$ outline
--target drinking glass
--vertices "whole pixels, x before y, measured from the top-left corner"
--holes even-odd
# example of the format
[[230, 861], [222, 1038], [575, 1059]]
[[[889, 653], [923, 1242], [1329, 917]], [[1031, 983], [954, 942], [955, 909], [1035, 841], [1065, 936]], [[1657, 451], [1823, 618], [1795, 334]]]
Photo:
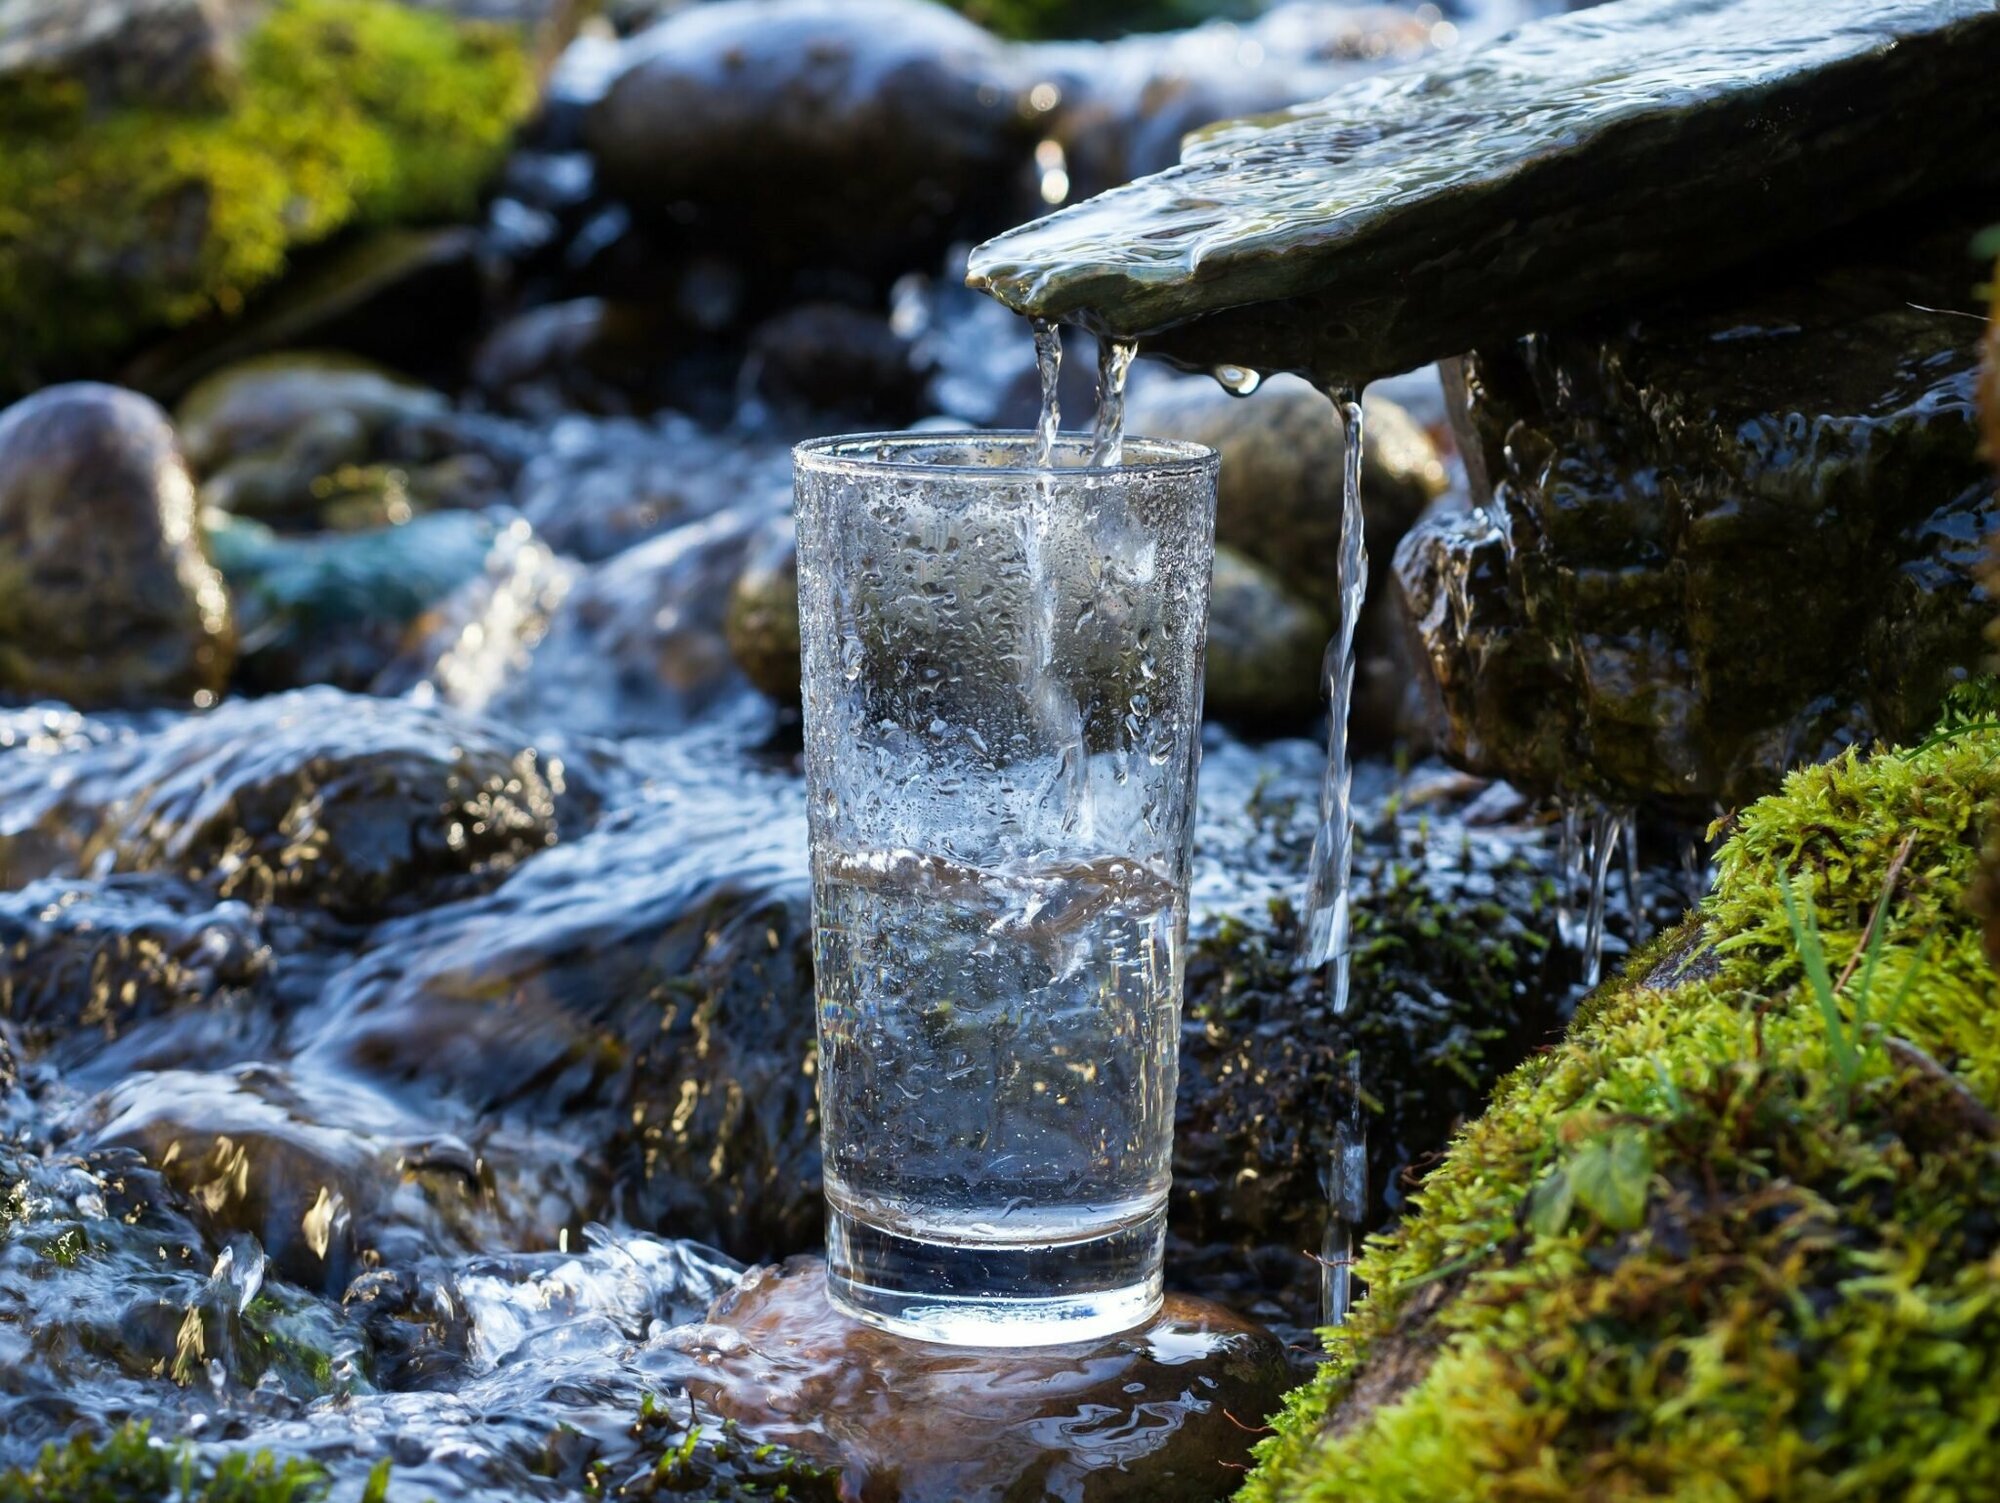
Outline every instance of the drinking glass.
[[1062, 439], [1042, 466], [1032, 433], [913, 433], [823, 439], [795, 449], [806, 746], [830, 1296], [836, 1307], [884, 1329], [946, 1343], [1020, 1346], [1088, 1339], [1142, 1325], [1160, 1308], [1216, 473], [1215, 453], [1195, 444], [1129, 438], [1117, 465], [1090, 466], [1087, 441]]

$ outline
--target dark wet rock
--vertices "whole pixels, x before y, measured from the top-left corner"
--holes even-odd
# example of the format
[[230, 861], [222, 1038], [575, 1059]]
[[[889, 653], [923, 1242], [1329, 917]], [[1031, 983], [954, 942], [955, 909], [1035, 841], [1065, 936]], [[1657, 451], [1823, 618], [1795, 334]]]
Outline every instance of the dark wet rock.
[[801, 645], [799, 616], [797, 539], [795, 520], [787, 515], [770, 523], [749, 553], [748, 560], [732, 588], [723, 630], [737, 666], [757, 689], [782, 705], [797, 706], [801, 696]]
[[68, 1061], [83, 1059], [137, 1025], [199, 1007], [227, 1008], [259, 1002], [273, 958], [253, 912], [243, 903], [223, 901], [172, 879], [149, 876], [117, 876], [97, 881], [43, 881], [0, 895], [0, 1012], [26, 1047]]
[[1920, 735], [1949, 685], [1979, 665], [1991, 604], [1977, 576], [1997, 521], [1990, 472], [1977, 456], [1975, 326], [1946, 312], [1964, 298], [1963, 234], [1912, 237], [1899, 226], [1886, 252], [1861, 246], [1817, 267], [1771, 266], [1762, 280], [1709, 289], [1636, 314], [1483, 351], [1464, 368], [1492, 505], [1427, 524], [1408, 538], [1398, 568], [1450, 721], [1446, 743], [1453, 758], [1531, 788], [1579, 788], [1618, 801], [1740, 802], [1774, 785], [1782, 770], [1862, 740]]
[[259, 694], [319, 683], [357, 691], [368, 688], [396, 656], [416, 621], [469, 581], [483, 576], [505, 530], [502, 520], [480, 513], [449, 511], [414, 517], [403, 525], [359, 533], [295, 537], [279, 535], [253, 521], [226, 517], [208, 530], [209, 546], [234, 596], [243, 647], [236, 675], [237, 684]]
[[78, 384], [50, 388], [0, 413], [0, 696], [60, 698], [85, 707], [213, 697], [227, 678], [235, 646], [224, 585], [205, 555], [195, 524], [195, 492], [166, 414], [144, 397], [106, 385]]
[[1979, 0], [1872, 0], [1831, 17], [1815, 0], [1632, 0], [1536, 23], [1470, 57], [1368, 79], [1315, 104], [1210, 130], [1190, 142], [1181, 165], [1002, 236], [973, 253], [972, 277], [1014, 308], [1129, 336], [1198, 369], [1226, 363], [1350, 380], [1397, 372], [1679, 284], [1953, 184], [1991, 180], [2000, 128], [1982, 89], [2000, 63], [2000, 16]]
[[751, 334], [744, 383], [757, 399], [782, 416], [836, 416], [851, 424], [900, 429], [923, 414], [926, 373], [917, 366], [910, 343], [897, 335], [882, 316], [837, 303], [816, 302], [798, 305], [765, 321]]
[[502, 728], [446, 711], [319, 688], [226, 704], [210, 714], [170, 722], [149, 735], [70, 753], [66, 766], [45, 761], [27, 770], [54, 787], [9, 821], [5, 866], [22, 878], [77, 869], [164, 872], [195, 883], [218, 895], [359, 922], [490, 889], [515, 864], [555, 843], [559, 831], [584, 822], [594, 800], [569, 782], [566, 767]]
[[1264, 727], [1306, 724], [1320, 712], [1322, 701], [1319, 669], [1330, 631], [1326, 617], [1291, 594], [1272, 572], [1226, 547], [1217, 547], [1212, 578], [1204, 671], [1204, 713], [1235, 724]]
[[568, 411], [618, 414], [633, 408], [636, 395], [652, 388], [661, 359], [661, 340], [669, 322], [657, 310], [595, 296], [545, 304], [514, 315], [486, 336], [472, 356], [471, 374], [475, 385], [507, 411], [551, 418]]
[[792, 488], [790, 451], [780, 444], [735, 441], [710, 435], [688, 419], [669, 414], [651, 424], [575, 420], [554, 425], [545, 452], [523, 468], [517, 487], [519, 509], [552, 548], [589, 562], [604, 560], [650, 538], [740, 503], [775, 510], [789, 503]]
[[567, 732], [608, 736], [659, 735], [734, 716], [756, 698], [731, 656], [724, 629], [731, 591], [772, 511], [746, 504], [689, 522], [630, 548], [582, 575], [550, 616], [547, 629], [521, 673], [492, 702], [493, 713], [530, 725], [559, 725]]
[[220, 98], [238, 72], [237, 48], [242, 35], [269, 5], [267, 0], [73, 0], [65, 5], [17, 3], [0, 10], [0, 92], [68, 85], [100, 108], [136, 102], [173, 106], [212, 104]]
[[773, 1256], [815, 1244], [822, 1219], [802, 810], [791, 785], [758, 798], [756, 781], [742, 772], [712, 788], [696, 773], [671, 804], [609, 816], [599, 831], [535, 859], [487, 897], [378, 929], [372, 950], [327, 984], [307, 1056], [381, 1083], [430, 1116], [438, 1094], [486, 1122], [554, 1126], [615, 1171], [625, 1214], [640, 1226], [711, 1242], [738, 1256]]
[[1256, 1432], [1296, 1377], [1279, 1342], [1266, 1330], [1207, 1302], [1173, 1295], [1153, 1324], [1100, 1342], [1021, 1350], [944, 1347], [891, 1336], [839, 1314], [826, 1302], [823, 1264], [801, 1258], [778, 1268], [755, 1269], [716, 1303], [705, 1324], [668, 1334], [668, 1346], [696, 1359], [690, 1391], [738, 1426], [745, 1444], [775, 1443], [839, 1477], [838, 1495], [897, 1503], [994, 1503], [1030, 1497], [1058, 1497], [1088, 1503], [1210, 1503], [1233, 1493]]
[[588, 117], [587, 134], [606, 186], [644, 218], [676, 227], [690, 241], [739, 254], [755, 264], [843, 268], [885, 278], [935, 255], [968, 226], [1006, 223], [1004, 206], [1030, 157], [1036, 122], [1008, 54], [990, 35], [938, 6], [904, 0], [726, 0], [675, 14], [626, 44], [626, 67]]

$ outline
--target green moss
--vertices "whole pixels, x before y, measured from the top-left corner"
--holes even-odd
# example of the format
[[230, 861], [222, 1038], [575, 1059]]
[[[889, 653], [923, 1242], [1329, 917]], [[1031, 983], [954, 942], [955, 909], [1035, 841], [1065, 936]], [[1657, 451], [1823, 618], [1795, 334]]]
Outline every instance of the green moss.
[[534, 98], [532, 69], [521, 40], [510, 28], [460, 23], [385, 0], [282, 0], [249, 40], [226, 102], [180, 111], [133, 106], [93, 115], [76, 89], [59, 80], [20, 90], [0, 112], [0, 364], [0, 382], [28, 383], [40, 365], [69, 365], [111, 352], [149, 328], [237, 310], [247, 294], [282, 271], [290, 248], [317, 241], [350, 222], [381, 222], [464, 213]]
[[1248, 0], [1087, 0], [954, 0], [956, 10], [1003, 36], [1024, 39], [1101, 38], [1133, 32], [1180, 29], [1220, 18], [1245, 18], [1255, 13], [1257, 7]]
[[49, 1445], [33, 1465], [0, 1473], [0, 1503], [208, 1503], [315, 1503], [328, 1493], [325, 1473], [312, 1463], [296, 1460], [278, 1461], [268, 1453], [238, 1454], [216, 1460], [198, 1459], [184, 1448], [155, 1444], [145, 1425], [126, 1425], [99, 1444], [86, 1435], [61, 1446]]
[[[1368, 1246], [1360, 1271], [1371, 1292], [1347, 1327], [1328, 1333], [1332, 1362], [1291, 1400], [1242, 1495], [1249, 1503], [1397, 1499], [1855, 1498], [1978, 1499], [2000, 1495], [2000, 1177], [1993, 1172], [2000, 1084], [2000, 990], [1963, 897], [1976, 868], [1984, 813], [2000, 795], [2000, 730], [1967, 715], [1958, 729], [1911, 752], [1853, 755], [1799, 772], [1741, 815], [1721, 853], [1716, 887], [1694, 920], [1634, 961], [1578, 1018], [1564, 1042], [1516, 1069], [1426, 1182], [1410, 1218]], [[1812, 978], [1810, 911], [1837, 1006], [1829, 1021]], [[1787, 919], [1780, 878], [1797, 894], [1799, 923]], [[1838, 1065], [1843, 1040], [1855, 1053], [1851, 1088]]]

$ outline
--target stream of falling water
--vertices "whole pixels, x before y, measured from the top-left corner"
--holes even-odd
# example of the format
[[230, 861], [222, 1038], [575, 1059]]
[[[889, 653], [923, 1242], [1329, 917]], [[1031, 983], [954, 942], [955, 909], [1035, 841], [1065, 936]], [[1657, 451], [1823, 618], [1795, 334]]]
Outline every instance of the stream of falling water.
[[1137, 352], [1136, 342], [1100, 338], [1098, 344], [1099, 371], [1096, 415], [1089, 463], [1095, 466], [1116, 467], [1121, 463], [1124, 432], [1125, 394], [1130, 369]]
[[1060, 425], [1058, 391], [1062, 354], [1059, 326], [1049, 320], [1037, 318], [1031, 321], [1036, 361], [1040, 383], [1041, 406], [1036, 430], [1037, 440], [1034, 462], [1036, 468], [1046, 469], [1051, 463]]
[[[1351, 1002], [1350, 905], [1354, 841], [1351, 765], [1348, 736], [1355, 671], [1356, 632], [1366, 593], [1368, 563], [1360, 492], [1364, 431], [1363, 411], [1358, 390], [1338, 389], [1331, 392], [1344, 434], [1341, 535], [1337, 565], [1341, 616], [1324, 664], [1330, 711], [1327, 765], [1309, 878], [1301, 960], [1308, 967], [1325, 968], [1328, 993], [1335, 1016], [1345, 1015]], [[1358, 1055], [1350, 1053], [1345, 1064], [1331, 1148], [1324, 1177], [1329, 1210], [1322, 1245], [1322, 1319], [1328, 1326], [1343, 1321], [1352, 1303], [1352, 1264], [1356, 1228], [1364, 1223], [1367, 1206], [1366, 1128], [1360, 1090]]]
[[1613, 862], [1621, 845], [1625, 853], [1623, 873], [1634, 931], [1630, 939], [1636, 944], [1643, 907], [1638, 865], [1636, 815], [1632, 810], [1614, 808], [1590, 799], [1566, 797], [1561, 802], [1556, 917], [1558, 939], [1582, 958], [1583, 985], [1594, 988], [1601, 980], [1608, 893]]

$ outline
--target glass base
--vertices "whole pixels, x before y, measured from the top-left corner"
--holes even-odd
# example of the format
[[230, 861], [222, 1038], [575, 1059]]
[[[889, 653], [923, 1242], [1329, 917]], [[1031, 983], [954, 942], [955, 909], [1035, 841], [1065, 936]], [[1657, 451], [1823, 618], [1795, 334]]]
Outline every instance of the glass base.
[[1027, 1244], [922, 1241], [872, 1224], [829, 1206], [827, 1288], [833, 1307], [871, 1326], [914, 1339], [961, 1346], [1026, 1347], [1098, 1340], [1145, 1325], [1161, 1311], [1165, 1210], [1091, 1239]]

